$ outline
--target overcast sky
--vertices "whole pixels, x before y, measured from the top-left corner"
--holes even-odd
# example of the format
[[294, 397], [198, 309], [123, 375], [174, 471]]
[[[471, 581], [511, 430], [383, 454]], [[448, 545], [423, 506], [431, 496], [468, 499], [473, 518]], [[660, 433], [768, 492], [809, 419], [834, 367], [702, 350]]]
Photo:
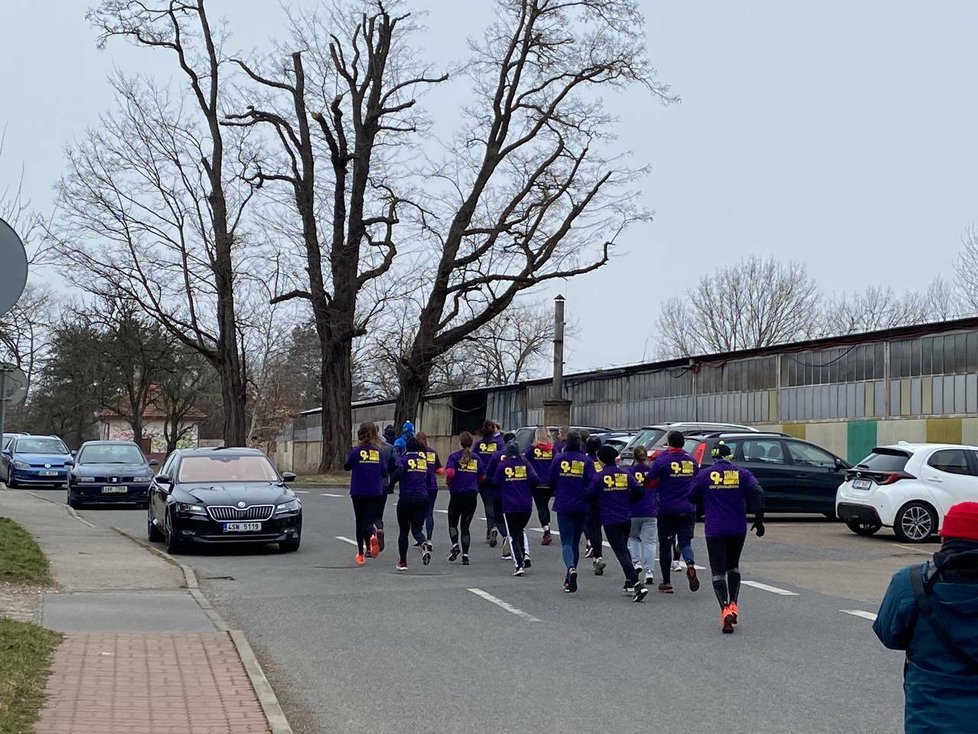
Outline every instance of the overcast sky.
[[[620, 146], [654, 169], [643, 185], [645, 204], [656, 211], [655, 223], [632, 230], [622, 241], [619, 257], [600, 271], [550, 290], [567, 295], [569, 316], [580, 321], [581, 334], [568, 355], [572, 370], [642, 362], [662, 299], [682, 293], [704, 271], [754, 253], [802, 261], [827, 291], [849, 291], [880, 282], [898, 289], [921, 288], [937, 275], [949, 276], [963, 230], [978, 217], [978, 146], [974, 140], [978, 129], [978, 2], [963, 0], [928, 3], [899, 0], [825, 0], [821, 2], [644, 0], [650, 52], [660, 75], [683, 99], [668, 108], [643, 97], [618, 100]], [[0, 126], [7, 122], [6, 150], [0, 165], [0, 189], [15, 184], [24, 163], [26, 192], [43, 212], [51, 208], [52, 184], [62, 172], [64, 146], [82, 133], [112, 101], [105, 74], [113, 67], [151, 70], [156, 55], [117, 43], [100, 53], [83, 13], [96, 0], [0, 0]], [[477, 34], [489, 11], [489, 0], [408, 0], [413, 6], [429, 10], [426, 58], [447, 63], [463, 56], [465, 35]], [[282, 9], [270, 0], [210, 0], [211, 15], [228, 17], [236, 44], [243, 49], [259, 46], [281, 26]]]

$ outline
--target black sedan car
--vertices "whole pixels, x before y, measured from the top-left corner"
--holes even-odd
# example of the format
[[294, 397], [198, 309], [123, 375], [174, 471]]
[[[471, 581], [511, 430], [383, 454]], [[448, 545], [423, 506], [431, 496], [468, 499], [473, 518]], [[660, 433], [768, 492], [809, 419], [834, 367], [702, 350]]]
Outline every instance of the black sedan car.
[[75, 458], [69, 463], [70, 469], [68, 476], [67, 504], [74, 508], [90, 504], [128, 504], [146, 508], [148, 497], [148, 489], [153, 477], [152, 467], [158, 466], [157, 460], [148, 460], [136, 443], [124, 441], [90, 441], [82, 444]]
[[766, 513], [820, 513], [831, 518], [835, 518], [835, 499], [837, 491], [851, 465], [843, 459], [812, 443], [783, 434], [771, 433], [721, 433], [717, 432], [687, 436], [685, 447], [702, 466], [707, 467], [713, 463], [712, 451], [721, 440], [732, 449], [732, 462], [754, 473], [764, 491]]
[[300, 544], [302, 524], [302, 507], [300, 501], [286, 483], [294, 480], [296, 475], [289, 473], [279, 474], [266, 456], [258, 450], [245, 448], [180, 449], [170, 455], [150, 485], [147, 532], [150, 541], [164, 541], [167, 552], [176, 553], [191, 544], [251, 543], [256, 544], [277, 543], [282, 552], [296, 552]]

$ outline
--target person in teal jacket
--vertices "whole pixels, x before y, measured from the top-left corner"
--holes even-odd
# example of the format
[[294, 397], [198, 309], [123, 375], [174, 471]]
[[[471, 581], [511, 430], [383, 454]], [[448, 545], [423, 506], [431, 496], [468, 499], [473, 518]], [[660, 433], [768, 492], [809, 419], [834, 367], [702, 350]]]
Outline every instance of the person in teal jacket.
[[905, 733], [910, 734], [978, 734], [978, 502], [966, 502], [953, 506], [946, 515], [940, 533], [943, 543], [931, 562], [903, 569], [895, 574], [884, 597], [873, 630], [887, 648], [905, 651], [904, 685], [905, 697]]

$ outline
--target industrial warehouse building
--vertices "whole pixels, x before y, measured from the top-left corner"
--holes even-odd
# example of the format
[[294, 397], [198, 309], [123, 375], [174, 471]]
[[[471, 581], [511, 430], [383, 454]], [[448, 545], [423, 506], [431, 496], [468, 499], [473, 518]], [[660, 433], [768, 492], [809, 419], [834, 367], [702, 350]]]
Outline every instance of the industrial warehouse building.
[[[768, 348], [660, 362], [568, 375], [563, 379], [564, 397], [571, 400], [572, 424], [627, 428], [667, 421], [714, 421], [744, 423], [810, 440], [853, 462], [864, 457], [873, 446], [902, 440], [978, 444], [978, 317], [954, 321], [823, 339]], [[543, 422], [544, 401], [552, 396], [551, 380], [535, 380], [517, 384], [434, 394], [425, 399], [415, 425], [427, 434], [444, 457], [462, 430], [473, 430], [489, 417], [509, 429]], [[321, 416], [317, 408], [298, 415], [274, 447], [279, 469], [307, 473], [316, 471], [321, 453]], [[393, 421], [394, 401], [359, 402], [353, 406], [353, 427], [370, 420], [382, 427]]]

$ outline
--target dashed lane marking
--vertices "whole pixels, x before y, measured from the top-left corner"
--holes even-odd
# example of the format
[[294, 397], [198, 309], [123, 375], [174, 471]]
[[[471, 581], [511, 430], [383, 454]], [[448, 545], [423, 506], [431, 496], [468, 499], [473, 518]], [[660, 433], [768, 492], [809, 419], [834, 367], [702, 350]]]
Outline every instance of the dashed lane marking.
[[436, 509], [435, 512], [442, 514], [448, 514], [448, 510], [438, 509]]
[[754, 581], [743, 580], [741, 584], [783, 596], [798, 596], [797, 592], [794, 592]]
[[335, 498], [341, 498], [344, 496], [340, 494], [328, 493], [321, 493], [321, 496]]
[[477, 588], [469, 588], [468, 591], [513, 614], [529, 622], [540, 622], [541, 620], [511, 605], [503, 600], [496, 597], [489, 593]]
[[337, 540], [356, 546], [357, 544], [355, 540], [342, 536], [335, 536]]
[[875, 621], [877, 618], [877, 614], [861, 610], [839, 610], [842, 612], [849, 615], [872, 621]]
[[305, 494], [309, 494], [309, 491], [305, 490], [294, 490], [294, 493], [297, 494], [301, 495]]
[[899, 547], [909, 551], [928, 556], [932, 555], [932, 551], [913, 546], [900, 544], [895, 544]]

